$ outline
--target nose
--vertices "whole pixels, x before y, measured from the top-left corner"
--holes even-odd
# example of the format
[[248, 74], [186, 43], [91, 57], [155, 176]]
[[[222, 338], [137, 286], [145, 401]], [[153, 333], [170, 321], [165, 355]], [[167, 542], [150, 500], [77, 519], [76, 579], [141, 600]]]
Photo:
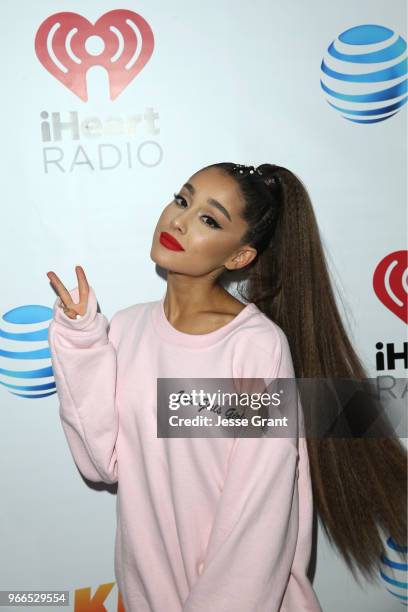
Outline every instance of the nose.
[[179, 211], [178, 214], [174, 215], [170, 223], [173, 228], [179, 232], [184, 233], [185, 233], [187, 226], [188, 221], [187, 220], [184, 209], [183, 211]]

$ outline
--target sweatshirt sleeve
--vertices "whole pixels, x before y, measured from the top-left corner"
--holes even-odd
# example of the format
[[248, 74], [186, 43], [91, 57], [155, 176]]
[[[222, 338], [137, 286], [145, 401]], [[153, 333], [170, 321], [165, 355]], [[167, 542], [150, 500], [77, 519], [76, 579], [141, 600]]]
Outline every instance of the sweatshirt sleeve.
[[[63, 429], [73, 458], [80, 471], [87, 479], [96, 482], [114, 483], [118, 481], [117, 466], [116, 443], [118, 432], [118, 415], [115, 399], [117, 367], [116, 345], [117, 319], [117, 312], [110, 324], [105, 316], [97, 311], [97, 301], [93, 288], [90, 286], [86, 313], [78, 319], [70, 319], [58, 305], [62, 303], [59, 298], [54, 302], [53, 319], [49, 326], [49, 342], [53, 372], [59, 400], [59, 413]], [[77, 287], [69, 291], [74, 302], [79, 302], [79, 292]]]
[[[183, 612], [223, 612], [230, 609], [236, 612], [279, 611], [289, 579], [296, 549], [298, 534], [298, 451], [296, 438], [258, 437], [234, 439], [225, 480], [218, 504], [201, 573], [194, 584], [184, 605]], [[263, 378], [268, 383], [278, 377], [293, 378], [293, 367], [288, 343], [284, 333], [276, 330], [274, 347], [268, 356], [252, 342], [245, 354], [242, 376]], [[299, 569], [303, 569], [304, 562], [300, 561]]]

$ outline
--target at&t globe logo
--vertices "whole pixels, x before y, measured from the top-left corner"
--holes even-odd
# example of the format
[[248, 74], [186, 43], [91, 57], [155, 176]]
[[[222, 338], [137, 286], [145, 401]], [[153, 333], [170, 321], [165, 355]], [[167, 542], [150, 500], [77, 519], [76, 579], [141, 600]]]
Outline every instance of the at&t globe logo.
[[327, 101], [330, 106], [341, 113], [344, 118], [356, 123], [376, 123], [392, 117], [407, 102], [407, 45], [405, 40], [389, 28], [379, 25], [367, 24], [353, 27], [343, 32], [329, 46], [321, 65], [321, 86], [327, 97]]
[[49, 323], [53, 316], [53, 309], [40, 305], [24, 305], [10, 310], [1, 316], [0, 329], [0, 385], [11, 393], [20, 397], [35, 399], [43, 398], [56, 393], [56, 387], [53, 375], [48, 339], [48, 329]]

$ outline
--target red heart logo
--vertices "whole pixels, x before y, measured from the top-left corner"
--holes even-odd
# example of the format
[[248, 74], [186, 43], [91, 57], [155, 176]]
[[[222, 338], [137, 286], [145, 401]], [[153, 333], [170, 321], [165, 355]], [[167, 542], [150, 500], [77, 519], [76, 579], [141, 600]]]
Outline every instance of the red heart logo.
[[404, 250], [400, 250], [387, 255], [377, 266], [373, 276], [373, 285], [376, 295], [385, 306], [406, 323], [408, 323], [408, 251]]
[[[135, 12], [120, 9], [111, 11], [100, 17], [94, 25], [77, 13], [69, 12], [60, 12], [49, 17], [40, 25], [35, 38], [35, 52], [42, 65], [56, 78], [76, 95], [84, 101], [88, 101], [86, 74], [89, 68], [97, 65], [105, 68], [108, 74], [110, 97], [113, 101], [127, 86], [143, 68], [151, 57], [154, 46], [153, 32], [145, 19]], [[103, 40], [104, 50], [96, 56], [86, 51], [86, 42], [90, 36], [97, 36]]]

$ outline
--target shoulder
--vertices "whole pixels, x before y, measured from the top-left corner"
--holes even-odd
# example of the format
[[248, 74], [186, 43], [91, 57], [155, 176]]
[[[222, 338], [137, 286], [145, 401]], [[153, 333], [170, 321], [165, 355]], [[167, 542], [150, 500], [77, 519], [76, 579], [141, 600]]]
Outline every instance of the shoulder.
[[110, 329], [119, 334], [124, 330], [129, 331], [131, 327], [143, 326], [145, 325], [152, 309], [157, 303], [157, 301], [148, 301], [150, 302], [145, 302], [134, 304], [119, 310], [112, 316], [110, 323]]
[[152, 308], [158, 301], [148, 301], [150, 302], [145, 302], [134, 304], [124, 308], [117, 311], [111, 319], [115, 318], [123, 320], [128, 319], [132, 319], [136, 318]]
[[242, 375], [253, 376], [258, 373], [260, 377], [277, 375], [293, 377], [293, 365], [289, 343], [286, 335], [282, 328], [255, 306], [253, 310], [253, 314], [238, 331], [235, 344], [234, 357], [237, 371]]
[[288, 345], [287, 336], [281, 327], [260, 310], [257, 306], [252, 305], [253, 316], [248, 319], [248, 324], [243, 326], [240, 330], [240, 339], [241, 343], [248, 346], [252, 345], [261, 351], [272, 355], [276, 354], [277, 350], [280, 351]]

